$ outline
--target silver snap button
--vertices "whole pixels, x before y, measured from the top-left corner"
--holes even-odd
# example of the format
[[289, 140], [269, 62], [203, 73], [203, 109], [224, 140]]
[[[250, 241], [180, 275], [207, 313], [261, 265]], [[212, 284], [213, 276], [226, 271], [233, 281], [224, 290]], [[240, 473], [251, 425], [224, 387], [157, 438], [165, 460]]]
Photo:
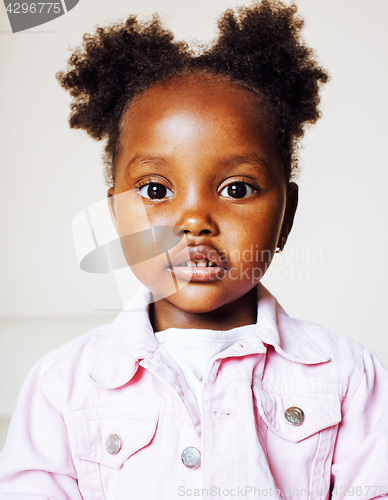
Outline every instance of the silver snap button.
[[201, 458], [200, 453], [198, 449], [194, 447], [187, 447], [187, 448], [183, 450], [181, 457], [182, 462], [186, 467], [191, 468], [197, 468], [200, 464]]
[[289, 407], [285, 412], [285, 419], [291, 424], [295, 426], [298, 426], [302, 424], [304, 420], [304, 413], [300, 408], [296, 407]]
[[110, 454], [117, 454], [120, 450], [122, 445], [121, 440], [119, 436], [115, 434], [110, 434], [107, 438], [105, 442], [105, 447], [106, 451]]

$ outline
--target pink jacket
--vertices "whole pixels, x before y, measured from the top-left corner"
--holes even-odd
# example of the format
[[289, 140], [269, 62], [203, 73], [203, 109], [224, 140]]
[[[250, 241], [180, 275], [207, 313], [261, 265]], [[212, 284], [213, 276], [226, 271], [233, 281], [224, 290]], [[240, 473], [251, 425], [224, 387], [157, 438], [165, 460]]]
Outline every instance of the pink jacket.
[[158, 345], [147, 315], [148, 293], [144, 288], [132, 300], [128, 312], [122, 312], [112, 324], [95, 329], [55, 350], [41, 359], [30, 373], [22, 389], [5, 448], [0, 456], [0, 500], [171, 500], [190, 497], [211, 498], [240, 497], [253, 499], [278, 496], [287, 499], [343, 498], [370, 499], [388, 493], [388, 373], [373, 354], [348, 338], [338, 336], [317, 325], [291, 319], [264, 287], [260, 285], [259, 320], [254, 332], [213, 359], [203, 382], [202, 423], [195, 399], [179, 369]]

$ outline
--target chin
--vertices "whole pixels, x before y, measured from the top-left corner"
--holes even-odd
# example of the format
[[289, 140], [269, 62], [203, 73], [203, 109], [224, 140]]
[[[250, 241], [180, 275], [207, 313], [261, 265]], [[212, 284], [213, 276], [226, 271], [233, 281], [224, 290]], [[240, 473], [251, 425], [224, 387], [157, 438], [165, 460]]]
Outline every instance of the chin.
[[176, 307], [183, 311], [188, 313], [199, 314], [209, 313], [215, 311], [229, 302], [230, 302], [230, 296], [224, 297], [218, 292], [213, 290], [203, 290], [204, 285], [200, 285], [193, 290], [189, 284], [188, 286], [182, 289], [166, 298], [166, 300]]

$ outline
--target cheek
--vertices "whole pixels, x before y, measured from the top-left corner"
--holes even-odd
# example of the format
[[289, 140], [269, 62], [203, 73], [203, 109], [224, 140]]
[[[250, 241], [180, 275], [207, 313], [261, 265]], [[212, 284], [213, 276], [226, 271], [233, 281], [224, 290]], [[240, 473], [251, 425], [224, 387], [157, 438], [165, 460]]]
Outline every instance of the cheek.
[[128, 235], [141, 232], [150, 229], [150, 224], [147, 216], [145, 211], [143, 207], [135, 207], [125, 207], [125, 210], [119, 209], [116, 213], [117, 229], [120, 237], [122, 238]]
[[[263, 276], [272, 260], [276, 248], [283, 219], [285, 200], [281, 192], [261, 199], [256, 204], [249, 207], [235, 219], [229, 218], [230, 225], [225, 234], [229, 234], [228, 256], [234, 271], [233, 279], [238, 276], [249, 285], [251, 283], [257, 283]], [[234, 231], [233, 226], [238, 227], [239, 231]]]
[[[174, 228], [170, 225], [171, 221], [165, 216], [163, 212], [153, 210], [147, 207], [137, 190], [129, 190], [115, 195], [113, 201], [114, 205], [117, 230], [126, 251], [131, 251], [131, 241], [135, 249], [138, 248], [147, 252], [148, 247], [156, 249], [164, 241], [163, 248], [167, 246], [169, 249], [178, 244], [181, 239], [174, 234]], [[153, 233], [155, 241], [150, 237]], [[138, 234], [138, 238], [134, 237]], [[155, 212], [159, 213], [158, 216]]]
[[177, 284], [169, 270], [169, 257], [168, 253], [172, 250], [177, 251], [185, 247], [185, 240], [174, 232], [174, 227], [166, 225], [166, 221], [161, 217], [153, 217], [151, 212], [147, 215], [145, 206], [137, 191], [132, 190], [115, 195], [115, 206], [117, 226], [124, 256], [133, 273], [156, 297], [165, 298], [177, 292]]
[[130, 266], [149, 259], [155, 256], [155, 248], [152, 231], [143, 202], [136, 190], [129, 190], [115, 195], [113, 200], [116, 217], [117, 230], [120, 237], [122, 249], [127, 262]]
[[121, 245], [124, 255], [129, 266], [132, 266], [154, 258], [156, 254], [152, 231], [151, 229], [145, 229], [145, 230], [121, 236]]
[[153, 294], [159, 298], [165, 298], [176, 292], [177, 288], [172, 275], [169, 271], [169, 262], [167, 252], [159, 253], [154, 238], [154, 233], [152, 229], [146, 229], [146, 230], [129, 235], [121, 237], [121, 245], [126, 260], [132, 271], [139, 281], [147, 287]]
[[124, 236], [148, 229], [150, 228], [150, 224], [148, 218], [144, 204], [141, 197], [136, 189], [127, 190], [114, 195], [111, 199], [111, 203], [114, 208], [117, 228], [120, 237]]
[[230, 235], [234, 235], [233, 242], [237, 247], [239, 247], [250, 242], [270, 248], [276, 244], [283, 221], [285, 205], [285, 196], [276, 193], [259, 201], [237, 215], [231, 216], [226, 220]]

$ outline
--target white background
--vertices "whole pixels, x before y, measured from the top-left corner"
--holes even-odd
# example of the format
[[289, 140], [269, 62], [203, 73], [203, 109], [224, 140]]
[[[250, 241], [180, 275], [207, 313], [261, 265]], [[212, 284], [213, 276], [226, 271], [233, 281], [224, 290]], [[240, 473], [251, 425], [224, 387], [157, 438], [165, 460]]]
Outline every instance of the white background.
[[[158, 11], [177, 39], [211, 40], [216, 34], [216, 20], [226, 8], [250, 4], [243, 0], [80, 0], [79, 4], [67, 14], [45, 25], [17, 34], [12, 34], [4, 6], [0, 3], [0, 223], [1, 227], [0, 372], [0, 415], [7, 417], [13, 410], [22, 379], [38, 357], [55, 346], [93, 326], [110, 320], [114, 315], [96, 310], [120, 308], [121, 302], [113, 276], [87, 274], [79, 270], [74, 250], [71, 227], [73, 216], [107, 195], [102, 174], [102, 144], [94, 142], [84, 132], [71, 130], [67, 123], [70, 99], [55, 80], [55, 73], [64, 68], [70, 53], [67, 47], [78, 45], [84, 33], [93, 31], [96, 25], [121, 19], [133, 13], [145, 18]], [[388, 367], [388, 331], [386, 282], [388, 277], [386, 253], [388, 248], [386, 192], [388, 179], [387, 156], [388, 0], [297, 0], [297, 5], [306, 22], [305, 38], [316, 51], [320, 62], [332, 74], [331, 82], [325, 87], [321, 106], [323, 118], [307, 132], [300, 155], [300, 202], [294, 228], [279, 262], [275, 263], [264, 282], [291, 315], [316, 322], [359, 341], [378, 354]]]

